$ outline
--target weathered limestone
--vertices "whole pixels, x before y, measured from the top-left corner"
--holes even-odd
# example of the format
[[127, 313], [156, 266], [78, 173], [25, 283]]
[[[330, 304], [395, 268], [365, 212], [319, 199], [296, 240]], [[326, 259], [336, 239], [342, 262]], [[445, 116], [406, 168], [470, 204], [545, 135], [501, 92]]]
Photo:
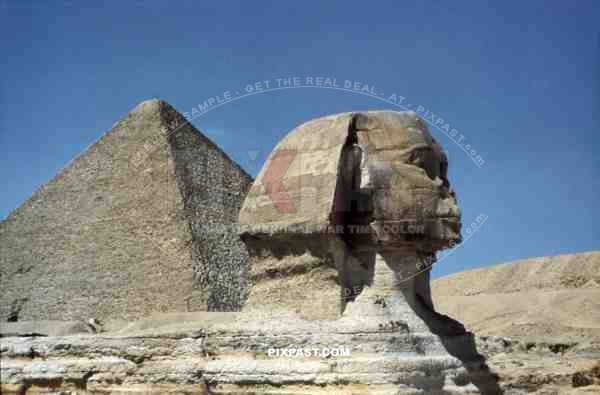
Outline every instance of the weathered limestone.
[[[249, 192], [239, 215], [240, 226], [248, 226], [248, 231], [241, 235], [249, 251], [250, 281], [254, 284], [245, 308], [291, 308], [304, 316], [333, 319], [340, 316], [342, 310], [336, 265], [333, 253], [342, 249], [334, 247], [341, 241], [326, 230], [330, 223], [330, 216], [338, 175], [338, 162], [346, 137], [351, 114], [341, 114], [314, 120], [300, 126], [283, 138], [270, 155]], [[270, 168], [284, 173], [280, 186], [277, 182], [268, 186], [276, 199], [285, 199], [288, 195], [294, 207], [293, 212], [278, 212], [275, 203], [268, 194], [263, 181]], [[273, 164], [277, 153], [290, 149], [294, 160]], [[299, 232], [291, 233], [294, 227], [298, 228]]]
[[8, 322], [0, 324], [0, 337], [25, 336], [63, 336], [75, 334], [95, 333], [94, 328], [84, 322], [70, 321], [46, 321], [39, 320], [35, 321]]
[[[286, 307], [298, 311], [306, 317], [334, 319], [342, 314], [346, 302], [353, 300], [363, 287], [371, 284], [375, 259], [382, 259], [392, 268], [399, 283], [403, 276], [415, 278], [405, 284], [414, 284], [414, 292], [421, 296], [411, 302], [431, 306], [427, 267], [433, 263], [433, 254], [440, 249], [453, 246], [460, 241], [460, 212], [447, 178], [447, 160], [439, 145], [415, 114], [394, 112], [370, 112], [355, 114], [340, 114], [311, 121], [290, 132], [274, 149], [250, 191], [239, 216], [240, 224], [247, 228], [241, 235], [249, 250], [251, 277], [254, 285], [246, 307], [270, 305], [274, 308]], [[264, 182], [269, 172], [282, 174], [280, 179]], [[290, 209], [279, 210], [277, 205], [287, 200]], [[317, 309], [303, 308], [316, 301], [322, 302]], [[285, 152], [289, 160], [281, 160], [280, 152]]]
[[[7, 338], [2, 341], [2, 393], [33, 393], [32, 386], [49, 387], [54, 385], [62, 390], [78, 390], [84, 393], [163, 393], [169, 391], [180, 393], [291, 393], [312, 394], [327, 389], [345, 393], [435, 393], [445, 391], [452, 393], [477, 392], [476, 388], [468, 383], [470, 377], [460, 361], [438, 355], [439, 343], [428, 333], [409, 333], [407, 327], [388, 320], [384, 328], [380, 320], [341, 319], [337, 321], [305, 321], [294, 315], [265, 318], [236, 313], [212, 313], [220, 316], [216, 319], [196, 321], [187, 328], [156, 328], [135, 332], [82, 336], [43, 338]], [[350, 356], [330, 358], [296, 357], [271, 358], [267, 354], [268, 348], [330, 348], [334, 345], [350, 348]], [[458, 348], [469, 339], [454, 339]], [[386, 314], [385, 308], [373, 305], [381, 310], [382, 319]]]
[[[471, 374], [459, 360], [439, 356], [439, 338], [428, 333], [409, 333], [401, 321], [388, 321], [384, 327], [367, 316], [363, 321], [343, 318], [337, 321], [304, 321], [293, 315], [272, 318], [241, 313], [181, 313], [155, 317], [134, 323], [117, 332], [61, 337], [16, 337], [0, 339], [0, 391], [4, 394], [68, 393], [75, 394], [306, 394], [405, 394], [498, 393], [494, 376], [481, 369], [479, 375], [475, 375], [477, 364], [470, 363]], [[600, 344], [596, 343], [595, 350], [578, 345], [526, 343], [504, 338], [478, 338], [476, 347], [487, 356], [487, 362], [500, 374], [499, 383], [506, 394], [547, 393], [592, 394], [600, 389], [598, 355]], [[267, 349], [273, 347], [332, 347], [332, 345], [350, 347], [350, 357], [315, 358], [311, 357], [267, 357]], [[443, 347], [468, 350], [474, 347], [468, 337], [444, 338]], [[380, 303], [373, 305], [378, 315], [385, 316], [387, 307]], [[578, 377], [592, 380], [583, 387]], [[477, 386], [469, 385], [469, 379], [477, 379]], [[555, 351], [562, 346], [564, 351]]]
[[[416, 391], [428, 386], [431, 391], [451, 391], [458, 382], [471, 385], [470, 391], [499, 392], [498, 386], [475, 348], [473, 338], [460, 323], [436, 312], [433, 306], [429, 282], [429, 272], [437, 251], [460, 243], [460, 211], [447, 177], [448, 163], [442, 149], [415, 114], [391, 112], [370, 112], [330, 116], [307, 123], [290, 132], [273, 151], [248, 195], [240, 214], [240, 224], [246, 227], [241, 235], [249, 251], [253, 287], [244, 311], [292, 311], [307, 319], [339, 328], [345, 324], [354, 325], [361, 331], [373, 324], [380, 328], [393, 328], [399, 331], [385, 340], [386, 344], [395, 343], [395, 338], [411, 345], [412, 336], [428, 338], [426, 349], [415, 345], [400, 349], [383, 349], [383, 358], [411, 361], [413, 369], [428, 377], [419, 382], [387, 377], [383, 382], [403, 383], [405, 391]], [[431, 373], [430, 357], [444, 362]], [[305, 322], [294, 325], [296, 329], [307, 331], [311, 324]], [[357, 383], [368, 383], [369, 378], [353, 377]], [[353, 344], [353, 337], [342, 337], [344, 344]], [[444, 384], [434, 388], [434, 382], [440, 378]]]

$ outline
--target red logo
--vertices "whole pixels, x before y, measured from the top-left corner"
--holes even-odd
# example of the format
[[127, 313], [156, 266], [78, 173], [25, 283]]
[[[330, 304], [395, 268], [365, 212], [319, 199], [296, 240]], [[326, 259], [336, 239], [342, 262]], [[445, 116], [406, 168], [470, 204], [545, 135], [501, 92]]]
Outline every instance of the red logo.
[[285, 190], [281, 181], [291, 164], [296, 154], [296, 150], [283, 149], [285, 150], [278, 150], [266, 171], [261, 181], [262, 184], [265, 188], [267, 193], [279, 213], [295, 213], [296, 210], [291, 199]]

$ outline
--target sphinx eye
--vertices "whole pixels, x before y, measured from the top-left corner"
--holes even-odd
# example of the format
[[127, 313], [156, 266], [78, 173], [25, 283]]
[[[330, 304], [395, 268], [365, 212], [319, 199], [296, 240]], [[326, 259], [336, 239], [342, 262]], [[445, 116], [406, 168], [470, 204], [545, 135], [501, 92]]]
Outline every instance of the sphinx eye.
[[413, 150], [410, 154], [408, 161], [410, 164], [416, 166], [420, 168], [424, 168], [425, 162], [425, 156], [423, 150], [419, 149], [415, 150]]
[[412, 151], [409, 157], [409, 163], [412, 165], [424, 170], [428, 177], [433, 180], [440, 175], [440, 171], [442, 171], [441, 165], [438, 161], [434, 150], [430, 148], [419, 148]]

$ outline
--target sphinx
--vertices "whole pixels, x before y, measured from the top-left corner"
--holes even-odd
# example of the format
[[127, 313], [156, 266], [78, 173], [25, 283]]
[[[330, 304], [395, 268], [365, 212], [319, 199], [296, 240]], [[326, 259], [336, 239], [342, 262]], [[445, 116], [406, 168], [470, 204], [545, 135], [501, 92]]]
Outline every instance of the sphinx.
[[457, 322], [435, 313], [429, 286], [431, 269], [437, 251], [460, 244], [461, 215], [455, 194], [448, 180], [448, 160], [441, 146], [416, 114], [405, 112], [373, 111], [360, 113], [343, 113], [314, 120], [299, 126], [287, 134], [273, 150], [251, 189], [240, 212], [241, 237], [249, 251], [252, 288], [246, 307], [278, 310], [292, 310], [308, 319], [337, 319], [346, 312], [350, 304], [359, 300], [365, 289], [378, 297], [385, 294], [411, 309], [442, 333], [455, 333], [465, 330]]

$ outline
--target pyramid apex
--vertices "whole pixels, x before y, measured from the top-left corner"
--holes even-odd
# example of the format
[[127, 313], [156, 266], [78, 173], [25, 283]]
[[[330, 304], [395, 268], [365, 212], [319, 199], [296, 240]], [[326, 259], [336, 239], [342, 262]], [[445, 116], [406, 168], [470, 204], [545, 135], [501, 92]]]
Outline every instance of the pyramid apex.
[[165, 105], [170, 106], [167, 102], [161, 99], [157, 98], [153, 98], [151, 99], [145, 100], [136, 105], [131, 112], [150, 111], [159, 111], [160, 107]]

